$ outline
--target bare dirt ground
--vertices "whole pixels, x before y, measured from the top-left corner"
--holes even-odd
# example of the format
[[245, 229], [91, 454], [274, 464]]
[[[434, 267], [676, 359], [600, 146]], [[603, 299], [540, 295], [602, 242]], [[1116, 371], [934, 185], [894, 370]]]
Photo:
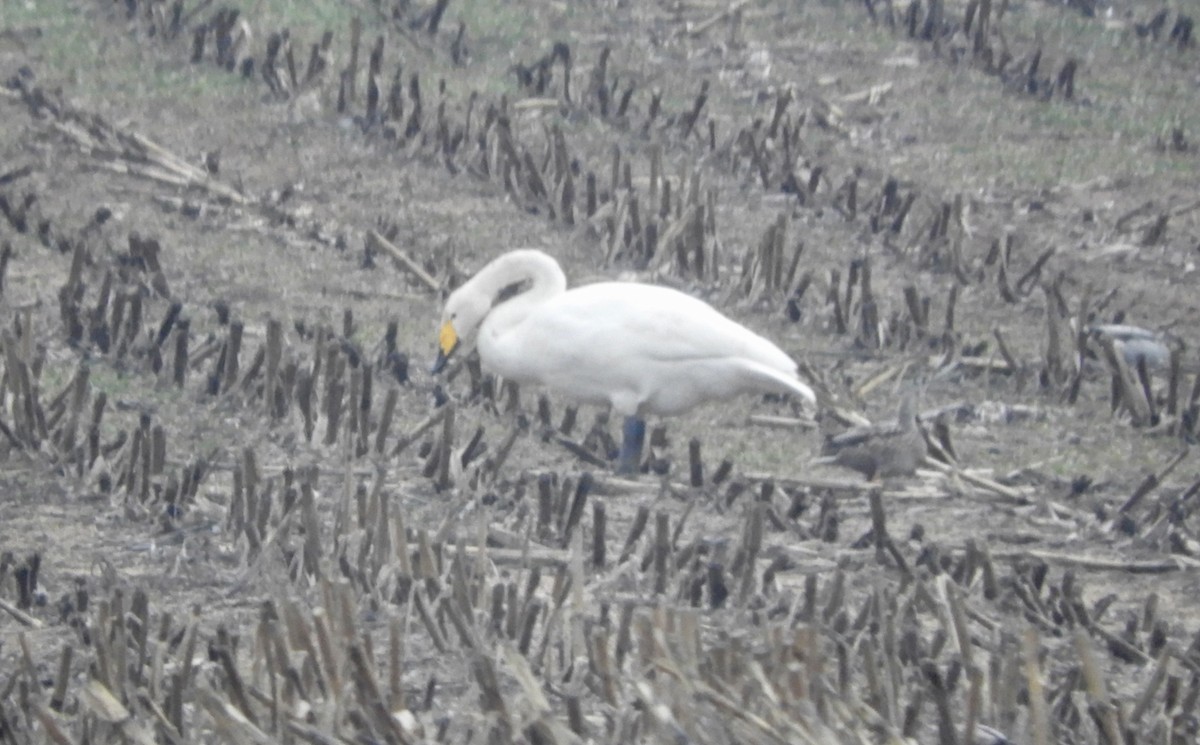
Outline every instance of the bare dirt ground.
[[[0, 6], [0, 324], [4, 366], [0, 425], [0, 742], [86, 741], [971, 742], [987, 726], [1017, 742], [1193, 742], [1196, 734], [1200, 461], [1186, 452], [1197, 431], [1200, 228], [1200, 59], [1188, 14], [1152, 3], [938, 2], [533, 3], [126, 3], [17, 0]], [[811, 410], [747, 397], [668, 421], [650, 473], [618, 480], [599, 459], [620, 428], [586, 406], [566, 428], [569, 401], [501, 391], [468, 365], [441, 379], [429, 375], [442, 292], [504, 250], [535, 245], [560, 258], [573, 284], [615, 276], [668, 284], [699, 295], [792, 353], [832, 409], [888, 419], [900, 379], [922, 374], [924, 427], [950, 449], [916, 476], [875, 485], [813, 461], [822, 443]], [[1174, 361], [1122, 386], [1090, 326], [1117, 321], [1164, 333]], [[699, 442], [701, 478], [691, 474], [691, 439]]]

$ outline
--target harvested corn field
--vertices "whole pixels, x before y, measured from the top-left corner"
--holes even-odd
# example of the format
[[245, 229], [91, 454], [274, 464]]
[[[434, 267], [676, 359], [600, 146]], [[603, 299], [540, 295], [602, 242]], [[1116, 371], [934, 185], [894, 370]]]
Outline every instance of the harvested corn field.
[[[993, 0], [597, 2], [17, 0], [0, 5], [0, 743], [410, 743], [1193, 743], [1200, 732], [1200, 632], [1197, 433], [1200, 224], [1200, 58], [1188, 5]], [[638, 474], [613, 473], [621, 418], [548, 391], [506, 385], [468, 356], [431, 375], [445, 295], [501, 253], [535, 246], [562, 264], [571, 287], [612, 278], [667, 285], [704, 300], [789, 353], [819, 403], [746, 395], [652, 422]]]

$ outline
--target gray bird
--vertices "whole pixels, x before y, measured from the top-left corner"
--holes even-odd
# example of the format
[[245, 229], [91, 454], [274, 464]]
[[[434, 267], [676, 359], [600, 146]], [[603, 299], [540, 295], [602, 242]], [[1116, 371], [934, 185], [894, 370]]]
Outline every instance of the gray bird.
[[1170, 341], [1164, 334], [1140, 327], [1126, 324], [1099, 324], [1089, 326], [1086, 330], [1093, 339], [1106, 339], [1111, 340], [1114, 350], [1120, 353], [1128, 366], [1135, 370], [1140, 360], [1144, 360], [1148, 371], [1165, 369], [1169, 365], [1171, 352], [1169, 345]]
[[902, 476], [911, 476], [927, 454], [927, 446], [918, 422], [916, 406], [917, 389], [913, 386], [905, 389], [900, 399], [896, 421], [863, 427], [856, 427], [838, 434], [827, 435], [822, 450], [822, 456], [815, 463], [836, 465], [860, 472], [870, 480]]

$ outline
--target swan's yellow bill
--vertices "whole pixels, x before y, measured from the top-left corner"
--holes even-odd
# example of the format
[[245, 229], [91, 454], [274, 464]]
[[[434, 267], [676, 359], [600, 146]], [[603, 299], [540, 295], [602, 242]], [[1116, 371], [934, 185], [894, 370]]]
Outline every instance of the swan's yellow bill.
[[446, 365], [450, 356], [456, 349], [459, 343], [459, 338], [456, 331], [453, 326], [452, 322], [448, 321], [443, 324], [439, 333], [439, 348], [437, 357], [431, 369], [431, 373], [436, 374], [440, 372]]
[[439, 335], [439, 344], [441, 353], [448, 358], [451, 355], [459, 343], [459, 339], [452, 322], [448, 321], [442, 325]]

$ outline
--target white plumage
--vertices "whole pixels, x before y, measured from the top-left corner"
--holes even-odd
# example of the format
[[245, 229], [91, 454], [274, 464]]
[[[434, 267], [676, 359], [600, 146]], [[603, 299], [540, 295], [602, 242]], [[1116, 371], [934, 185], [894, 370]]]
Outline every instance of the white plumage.
[[[519, 383], [540, 385], [582, 402], [608, 405], [627, 418], [621, 468], [629, 471], [640, 455], [645, 415], [677, 415], [705, 402], [749, 392], [792, 393], [815, 404], [813, 389], [799, 380], [795, 362], [770, 341], [719, 313], [705, 302], [667, 287], [610, 281], [567, 290], [565, 275], [555, 260], [539, 250], [516, 250], [495, 259], [449, 296], [443, 314], [437, 371], [460, 345], [477, 344], [483, 368]], [[510, 298], [500, 299], [502, 290], [518, 284], [525, 288]]]

